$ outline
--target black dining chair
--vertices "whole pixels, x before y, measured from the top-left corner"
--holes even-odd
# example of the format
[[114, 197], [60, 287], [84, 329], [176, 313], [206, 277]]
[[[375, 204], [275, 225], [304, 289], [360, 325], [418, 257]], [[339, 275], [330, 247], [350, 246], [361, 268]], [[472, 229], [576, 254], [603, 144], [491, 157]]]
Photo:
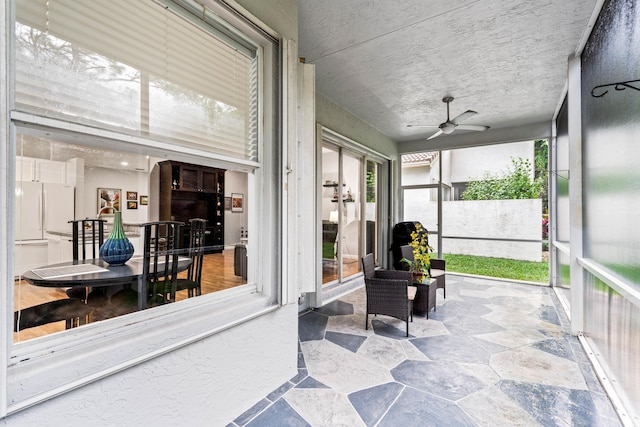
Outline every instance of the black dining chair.
[[55, 322], [65, 321], [66, 330], [86, 323], [87, 316], [93, 311], [92, 307], [77, 299], [61, 299], [40, 304], [35, 306], [24, 308], [14, 312], [14, 332], [18, 332], [25, 329], [36, 327]]
[[[25, 329], [40, 326], [54, 322], [65, 321], [67, 329], [87, 323], [88, 318], [95, 308], [104, 305], [107, 300], [106, 295], [97, 288], [89, 292], [86, 287], [66, 289], [66, 293], [69, 299], [56, 300], [25, 308], [14, 312], [14, 332]], [[91, 254], [93, 258], [99, 256], [99, 248], [104, 239], [104, 226], [105, 220], [93, 219], [68, 221], [72, 224], [72, 255], [74, 261], [87, 259], [87, 246], [91, 247]]]
[[[86, 218], [84, 219], [68, 221], [72, 226], [72, 251], [73, 261], [75, 261], [98, 258], [100, 248], [104, 242], [104, 224], [108, 221], [101, 219], [92, 219]], [[107, 303], [107, 297], [101, 289], [96, 288], [89, 291], [89, 288], [71, 288], [66, 290], [67, 295], [71, 298], [80, 299], [94, 306], [99, 306]]]
[[139, 292], [146, 292], [146, 306], [151, 307], [175, 301], [175, 294], [177, 290], [178, 274], [178, 259], [180, 251], [180, 243], [181, 229], [184, 223], [175, 221], [157, 221], [140, 224], [143, 238], [143, 254], [142, 258], [143, 270], [140, 280], [143, 288], [137, 291], [128, 286], [111, 296], [111, 315], [118, 316], [138, 311]]
[[157, 221], [139, 225], [143, 228], [144, 240], [143, 265], [142, 284], [147, 287], [148, 301], [148, 306], [174, 302], [177, 289], [178, 277], [178, 260], [180, 249], [181, 228], [185, 223], [174, 221]]
[[186, 277], [178, 277], [176, 291], [188, 290], [188, 298], [201, 295], [201, 286], [203, 262], [204, 257], [206, 228], [207, 220], [203, 219], [190, 219], [188, 255], [191, 259], [191, 263], [188, 268], [186, 273]]
[[[68, 221], [72, 226], [73, 260], [77, 260], [94, 259], [99, 257], [99, 250], [104, 241], [104, 224], [108, 221], [101, 219], [92, 219], [86, 218], [84, 219]], [[87, 257], [87, 247], [91, 248]]]

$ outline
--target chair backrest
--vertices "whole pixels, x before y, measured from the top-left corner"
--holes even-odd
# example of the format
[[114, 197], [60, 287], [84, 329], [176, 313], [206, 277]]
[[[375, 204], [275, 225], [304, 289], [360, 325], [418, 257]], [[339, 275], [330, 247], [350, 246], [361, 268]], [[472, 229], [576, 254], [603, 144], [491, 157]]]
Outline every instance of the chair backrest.
[[185, 223], [174, 221], [159, 221], [140, 224], [143, 229], [144, 242], [142, 282], [147, 285], [151, 303], [159, 303], [174, 302], [177, 285], [178, 263], [180, 244], [181, 228]]
[[75, 261], [87, 259], [87, 247], [92, 248], [89, 254], [91, 259], [99, 258], [99, 250], [104, 241], [104, 224], [108, 221], [101, 219], [91, 219], [87, 218], [85, 219], [68, 221], [72, 224], [72, 230], [73, 260]]
[[375, 264], [374, 257], [372, 253], [370, 253], [362, 257], [362, 266], [365, 279], [367, 278], [371, 278], [375, 276]]
[[[409, 245], [402, 245], [400, 248], [401, 256], [402, 258], [406, 258], [408, 260], [412, 262], [414, 261], [413, 247]], [[405, 262], [401, 262], [400, 265], [400, 270], [409, 270], [410, 268], [409, 264]]]
[[190, 228], [188, 253], [192, 261], [187, 271], [187, 279], [200, 285], [202, 276], [202, 269], [205, 246], [205, 239], [207, 219], [190, 219]]

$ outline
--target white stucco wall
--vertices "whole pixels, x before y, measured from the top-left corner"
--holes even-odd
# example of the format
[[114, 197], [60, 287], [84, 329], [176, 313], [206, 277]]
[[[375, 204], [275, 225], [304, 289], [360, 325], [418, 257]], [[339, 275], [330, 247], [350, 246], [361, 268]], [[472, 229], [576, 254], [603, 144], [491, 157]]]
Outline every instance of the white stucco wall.
[[75, 390], [0, 420], [1, 426], [62, 426], [71, 427], [102, 426], [224, 426], [297, 373], [297, 306], [289, 305], [278, 310], [144, 363]]
[[416, 185], [425, 185], [433, 183], [432, 180], [432, 171], [434, 176], [437, 180], [437, 172], [432, 170], [430, 166], [424, 165], [409, 165], [402, 167], [401, 172], [401, 182], [403, 186]]
[[447, 253], [451, 253], [534, 261], [541, 261], [541, 255], [542, 251], [540, 242], [542, 229], [541, 220], [542, 199], [526, 199], [520, 200], [460, 201], [443, 203], [443, 236], [493, 238], [537, 240], [539, 242], [520, 242], [452, 239], [443, 239], [443, 246]]
[[532, 165], [532, 177], [533, 175], [534, 147], [533, 141], [526, 141], [524, 142], [510, 143], [451, 150], [451, 182], [465, 182], [476, 179], [481, 179], [485, 172], [501, 175], [512, 167], [511, 157], [516, 158], [521, 157], [530, 161]]
[[[525, 199], [520, 200], [458, 201], [443, 202], [442, 210], [443, 236], [501, 239], [512, 239], [535, 240], [535, 242], [518, 242], [443, 238], [443, 253], [450, 253], [533, 261], [541, 261], [542, 253], [541, 238], [542, 228], [542, 199]], [[422, 208], [405, 214], [405, 218], [412, 220], [419, 221], [429, 229], [434, 229], [428, 225], [437, 223], [437, 203], [423, 203]], [[430, 240], [430, 244], [437, 251], [435, 238]]]

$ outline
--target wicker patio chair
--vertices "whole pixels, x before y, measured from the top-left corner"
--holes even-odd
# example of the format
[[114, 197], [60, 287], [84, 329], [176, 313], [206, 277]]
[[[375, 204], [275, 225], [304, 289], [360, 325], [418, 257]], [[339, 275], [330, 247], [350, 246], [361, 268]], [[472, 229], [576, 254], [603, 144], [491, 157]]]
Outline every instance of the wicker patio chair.
[[436, 279], [437, 289], [443, 289], [443, 297], [446, 298], [446, 263], [444, 259], [436, 259], [432, 258], [430, 261], [430, 267], [429, 271], [430, 277]]
[[366, 312], [365, 329], [368, 329], [369, 321], [369, 314], [390, 316], [406, 322], [406, 335], [409, 336], [409, 320], [413, 321], [412, 310], [413, 312], [413, 302], [416, 292], [416, 288], [412, 286], [408, 286], [412, 283], [412, 273], [407, 271], [387, 270], [376, 270], [374, 262], [373, 254], [368, 254], [362, 258], [362, 265], [365, 279], [366, 297]]

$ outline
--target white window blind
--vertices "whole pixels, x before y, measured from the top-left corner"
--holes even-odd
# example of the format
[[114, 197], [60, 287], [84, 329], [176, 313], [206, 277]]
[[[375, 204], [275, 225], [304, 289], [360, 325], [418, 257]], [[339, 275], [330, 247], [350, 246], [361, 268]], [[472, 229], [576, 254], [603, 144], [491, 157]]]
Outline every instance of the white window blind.
[[195, 23], [150, 0], [118, 0], [100, 1], [78, 0], [18, 0], [16, 15], [16, 109], [21, 111], [175, 143], [245, 160], [257, 160], [257, 55], [243, 44], [237, 46], [217, 38], [206, 30], [206, 23]]

